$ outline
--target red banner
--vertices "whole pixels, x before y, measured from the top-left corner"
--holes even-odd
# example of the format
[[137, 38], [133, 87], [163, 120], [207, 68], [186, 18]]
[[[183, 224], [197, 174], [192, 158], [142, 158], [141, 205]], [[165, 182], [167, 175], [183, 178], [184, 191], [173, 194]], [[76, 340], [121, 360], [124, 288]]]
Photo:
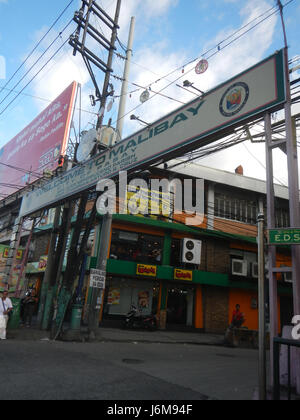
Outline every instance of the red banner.
[[9, 195], [42, 177], [45, 169], [53, 170], [57, 168], [60, 155], [65, 155], [68, 141], [74, 101], [76, 93], [77, 83], [73, 82], [70, 86], [39, 115], [31, 123], [0, 150], [0, 200], [5, 196]]

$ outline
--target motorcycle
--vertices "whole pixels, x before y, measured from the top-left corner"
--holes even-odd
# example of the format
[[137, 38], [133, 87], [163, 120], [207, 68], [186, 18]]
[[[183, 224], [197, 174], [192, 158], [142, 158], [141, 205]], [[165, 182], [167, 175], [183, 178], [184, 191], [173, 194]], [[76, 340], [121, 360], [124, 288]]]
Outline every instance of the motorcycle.
[[127, 315], [126, 315], [124, 320], [122, 324], [122, 328], [125, 329], [146, 329], [150, 331], [155, 331], [157, 328], [157, 321], [156, 316], [151, 314], [147, 315], [142, 315], [135, 305], [131, 305], [131, 308]]

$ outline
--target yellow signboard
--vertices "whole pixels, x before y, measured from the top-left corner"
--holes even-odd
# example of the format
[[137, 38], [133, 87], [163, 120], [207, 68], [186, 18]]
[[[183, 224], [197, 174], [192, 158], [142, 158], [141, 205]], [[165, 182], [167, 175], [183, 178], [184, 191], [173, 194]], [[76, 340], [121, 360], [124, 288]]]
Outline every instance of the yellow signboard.
[[137, 272], [136, 274], [138, 275], [152, 277], [156, 277], [157, 275], [157, 266], [146, 265], [138, 264], [137, 267]]
[[188, 270], [176, 269], [175, 268], [174, 274], [174, 278], [175, 280], [188, 281], [193, 281], [193, 271]]
[[38, 271], [41, 272], [45, 272], [46, 270], [48, 258], [48, 256], [42, 256], [40, 259], [38, 266]]

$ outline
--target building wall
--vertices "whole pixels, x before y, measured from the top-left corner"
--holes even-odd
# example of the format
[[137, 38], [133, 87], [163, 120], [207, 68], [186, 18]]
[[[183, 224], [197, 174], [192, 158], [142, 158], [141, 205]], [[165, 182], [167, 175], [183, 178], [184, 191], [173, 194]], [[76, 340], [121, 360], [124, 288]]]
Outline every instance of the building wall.
[[203, 240], [202, 257], [200, 269], [202, 271], [220, 273], [225, 274], [229, 274], [230, 260], [230, 252], [229, 243], [225, 241], [214, 240], [210, 239]]
[[204, 328], [206, 332], [213, 333], [224, 333], [228, 327], [228, 318], [229, 296], [229, 289], [220, 287], [210, 286], [203, 286], [202, 290], [203, 294], [203, 308]]
[[253, 237], [257, 237], [257, 226], [244, 223], [230, 220], [229, 219], [225, 219], [215, 218], [214, 225], [214, 229], [220, 231], [236, 235], [248, 236]]

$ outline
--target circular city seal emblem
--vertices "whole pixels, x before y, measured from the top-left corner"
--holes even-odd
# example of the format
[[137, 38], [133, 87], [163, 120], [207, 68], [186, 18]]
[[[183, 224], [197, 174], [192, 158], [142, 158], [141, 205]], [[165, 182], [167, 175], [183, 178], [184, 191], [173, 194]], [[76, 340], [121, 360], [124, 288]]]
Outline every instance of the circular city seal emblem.
[[226, 117], [230, 117], [235, 115], [241, 111], [248, 101], [250, 92], [247, 84], [243, 82], [240, 82], [235, 84], [228, 88], [222, 97], [220, 104], [220, 111], [222, 115]]

